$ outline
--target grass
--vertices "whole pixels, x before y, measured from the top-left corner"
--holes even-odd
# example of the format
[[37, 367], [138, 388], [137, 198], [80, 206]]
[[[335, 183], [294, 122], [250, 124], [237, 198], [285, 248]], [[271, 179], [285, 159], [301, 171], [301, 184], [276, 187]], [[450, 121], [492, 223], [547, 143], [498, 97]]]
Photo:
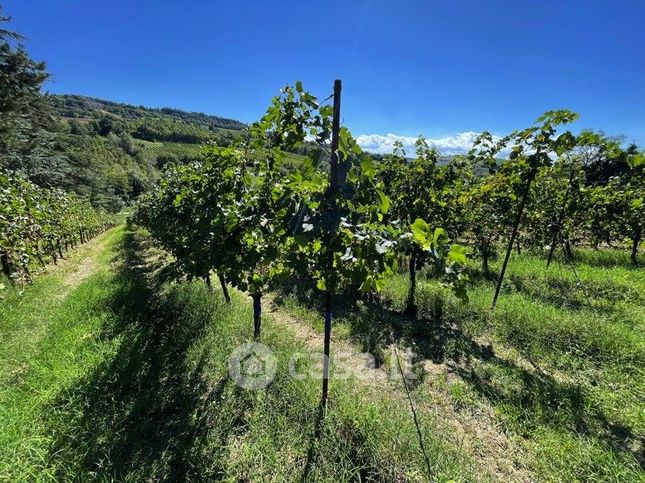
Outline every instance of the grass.
[[[263, 340], [277, 356], [278, 374], [266, 390], [246, 391], [236, 385], [228, 375], [228, 358], [233, 348], [252, 337], [252, 308], [247, 296], [235, 292], [230, 306], [199, 282], [173, 283], [166, 281], [163, 260], [140, 233], [120, 227], [104, 235], [102, 246], [87, 247], [95, 253], [75, 254], [66, 266], [43, 276], [21, 296], [9, 293], [1, 308], [0, 370], [0, 481], [65, 481], [69, 480], [128, 481], [155, 480], [299, 481], [304, 478], [311, 481], [427, 481], [426, 463], [420, 453], [416, 430], [406, 407], [386, 391], [370, 391], [351, 380], [333, 382], [330, 407], [318, 436], [320, 381], [289, 378], [286, 368], [291, 353], [307, 350], [294, 334], [265, 317]], [[474, 477], [472, 462], [437, 431], [436, 421], [427, 416], [421, 423], [434, 481], [471, 481]], [[97, 261], [92, 273], [65, 292], [61, 287], [83, 265], [86, 254]]]
[[[75, 252], [70, 259], [37, 279], [22, 295], [7, 286], [0, 310], [0, 480], [19, 481], [97, 480], [101, 481], [182, 480], [271, 481], [453, 481], [495, 480], [568, 481], [644, 481], [645, 401], [645, 277], [642, 269], [632, 268], [624, 251], [577, 251], [575, 271], [561, 259], [546, 272], [543, 257], [526, 253], [513, 257], [498, 306], [490, 311], [495, 276], [484, 276], [475, 264], [468, 266], [470, 303], [464, 305], [426, 273], [417, 290], [418, 318], [402, 316], [408, 284], [404, 273], [388, 279], [380, 304], [338, 299], [333, 339], [349, 339], [361, 350], [375, 353], [378, 364], [392, 365], [391, 342], [417, 353], [416, 373], [420, 376], [411, 388], [429, 461], [424, 459], [405, 395], [397, 385], [332, 379], [330, 408], [320, 425], [320, 377], [295, 379], [287, 375], [290, 355], [311, 350], [297, 331], [264, 315], [263, 341], [277, 357], [277, 376], [266, 390], [248, 391], [238, 387], [228, 375], [228, 358], [234, 348], [252, 338], [252, 309], [249, 297], [235, 291], [230, 306], [199, 282], [173, 283], [168, 279], [164, 257], [135, 229], [120, 226]], [[275, 297], [282, 309], [318, 332], [323, 328], [316, 293], [286, 289]], [[301, 370], [318, 370], [313, 362]]]
[[[492, 264], [493, 276], [484, 276], [474, 264], [467, 268], [471, 279], [468, 304], [462, 304], [444, 287], [428, 276], [423, 277], [417, 291], [418, 318], [413, 319], [402, 316], [408, 288], [407, 276], [400, 273], [388, 280], [379, 305], [340, 299], [334, 331], [337, 338], [357, 341], [363, 350], [381, 354], [391, 342], [410, 347], [423, 359], [438, 365], [440, 374], [425, 374], [425, 382], [414, 389], [419, 400], [431, 399], [441, 389], [438, 398], [451, 400], [454, 408], [463, 413], [477, 413], [490, 408], [503, 433], [510, 436], [514, 446], [525, 451], [523, 460], [535, 480], [550, 481], [645, 481], [645, 336], [645, 271], [631, 266], [626, 252], [578, 250], [574, 268], [560, 259], [546, 271], [544, 257], [527, 253], [513, 256], [496, 311], [490, 310], [498, 264]], [[311, 302], [313, 294], [287, 289], [278, 298], [284, 308], [320, 331], [320, 306]]]

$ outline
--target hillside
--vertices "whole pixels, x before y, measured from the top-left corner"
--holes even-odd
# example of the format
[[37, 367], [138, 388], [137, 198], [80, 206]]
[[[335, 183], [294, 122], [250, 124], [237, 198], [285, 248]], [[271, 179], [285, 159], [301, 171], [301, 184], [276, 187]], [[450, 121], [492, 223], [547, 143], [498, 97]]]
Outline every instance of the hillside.
[[51, 114], [39, 127], [37, 148], [32, 156], [19, 158], [20, 162], [8, 161], [7, 167], [22, 171], [35, 183], [44, 187], [62, 188], [86, 197], [96, 206], [115, 212], [128, 205], [154, 184], [163, 166], [171, 162], [185, 162], [199, 157], [203, 145], [209, 143], [227, 146], [234, 142], [245, 125], [238, 121], [205, 114], [188, 112], [170, 108], [156, 109], [117, 103], [111, 101], [75, 95], [49, 95], [41, 97]]
[[183, 121], [213, 130], [221, 129], [240, 130], [244, 128], [245, 124], [239, 121], [197, 112], [190, 112], [168, 107], [158, 108], [151, 108], [140, 105], [136, 106], [82, 95], [68, 94], [59, 95], [53, 94], [48, 97], [57, 115], [67, 118], [91, 118], [103, 115], [111, 114], [125, 120], [134, 120], [148, 117]]
[[161, 169], [169, 162], [184, 162], [200, 157], [201, 146], [210, 143], [226, 146], [234, 142], [244, 125], [240, 122], [203, 114], [186, 112], [174, 109], [149, 109], [79, 96], [45, 96], [50, 105], [53, 119], [47, 127], [51, 141], [49, 148], [38, 165], [29, 170], [30, 178], [40, 185], [58, 187], [88, 196], [94, 204], [112, 211], [117, 211], [131, 202], [155, 183]]

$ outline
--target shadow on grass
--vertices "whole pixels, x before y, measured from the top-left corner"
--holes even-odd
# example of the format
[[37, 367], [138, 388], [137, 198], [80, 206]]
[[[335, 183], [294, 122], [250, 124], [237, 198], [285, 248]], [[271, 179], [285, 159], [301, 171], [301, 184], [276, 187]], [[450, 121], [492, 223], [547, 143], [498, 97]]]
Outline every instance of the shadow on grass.
[[[550, 271], [536, 272], [537, 276], [511, 273], [506, 276], [502, 288], [501, 296], [516, 292], [522, 293], [530, 297], [558, 307], [576, 311], [587, 309], [608, 313], [616, 312], [616, 303], [622, 301], [629, 300], [633, 302], [642, 300], [642, 294], [627, 285], [607, 281], [583, 280], [575, 280], [564, 277], [564, 273], [572, 274], [569, 264], [560, 266], [552, 266]], [[476, 268], [471, 268], [467, 271], [471, 285], [486, 283], [492, 286], [496, 284], [499, 272], [493, 271], [486, 273]]]
[[559, 431], [572, 432], [580, 436], [594, 438], [611, 450], [633, 456], [640, 466], [645, 470], [645, 438], [637, 434], [629, 427], [609, 419], [605, 413], [591, 401], [586, 389], [579, 384], [559, 381], [537, 368], [533, 371], [518, 366], [504, 359], [494, 356], [475, 365], [469, 363], [455, 366], [455, 371], [461, 379], [479, 394], [498, 407], [505, 416], [514, 430], [523, 436], [528, 437], [540, 427], [547, 427]]
[[[516, 433], [526, 436], [539, 427], [549, 427], [555, 430], [572, 432], [581, 436], [595, 438], [610, 450], [631, 455], [644, 467], [645, 439], [630, 428], [611, 420], [593, 401], [583, 384], [558, 380], [543, 370], [536, 361], [527, 358], [528, 365], [519, 365], [496, 354], [492, 345], [481, 342], [462, 328], [463, 324], [445, 311], [446, 301], [438, 292], [423, 302], [424, 306], [415, 319], [388, 308], [380, 303], [371, 303], [347, 297], [337, 300], [335, 316], [349, 324], [349, 336], [361, 346], [361, 350], [371, 353], [383, 361], [385, 348], [394, 343], [411, 348], [420, 358], [444, 365], [476, 393], [501, 410]], [[276, 302], [295, 295], [300, 304], [310, 304], [312, 291], [299, 282], [292, 287], [285, 287]], [[485, 313], [473, 308], [471, 313], [465, 309], [458, 315], [474, 319], [487, 317]], [[423, 376], [416, 381], [417, 385], [423, 381]]]
[[607, 286], [586, 282], [576, 282], [562, 278], [548, 277], [542, 280], [511, 274], [507, 282], [514, 291], [520, 292], [532, 298], [537, 299], [560, 308], [577, 311], [587, 309], [607, 313], [612, 313], [616, 311], [615, 303], [637, 297], [629, 287], [621, 286]]
[[[581, 249], [573, 249], [573, 261], [576, 263], [582, 263], [592, 267], [607, 268], [624, 268], [630, 270], [638, 270], [643, 265], [634, 265], [630, 258], [630, 253], [629, 249], [613, 247], [605, 247], [598, 249], [589, 248]], [[560, 254], [560, 260], [564, 263], [564, 257]]]
[[[119, 261], [114, 290], [108, 300], [102, 301], [115, 317], [107, 322], [101, 337], [116, 341], [116, 353], [99, 366], [69, 394], [64, 394], [53, 408], [54, 441], [49, 458], [58, 470], [57, 479], [81, 478], [121, 480], [125, 477], [143, 480], [183, 481], [191, 475], [208, 474], [216, 478], [221, 471], [216, 450], [206, 458], [200, 448], [204, 447], [206, 438], [218, 438], [220, 449], [230, 434], [245, 430], [243, 415], [252, 401], [241, 394], [226, 374], [216, 383], [209, 382], [206, 372], [208, 356], [206, 349], [198, 351], [196, 343], [203, 335], [221, 301], [214, 297], [190, 297], [190, 291], [181, 285], [159, 292], [166, 275], [161, 261], [151, 261], [146, 255], [145, 243], [133, 232], [127, 231], [117, 257]], [[224, 392], [236, 400], [236, 410], [227, 412], [226, 419], [218, 416], [218, 405]]]
[[340, 467], [345, 463], [343, 459], [350, 460], [355, 472], [348, 481], [389, 481], [392, 477], [387, 471], [387, 465], [381, 466], [369, 449], [368, 441], [369, 437], [364, 427], [357, 425], [355, 420], [344, 418], [336, 412], [328, 411], [319, 405], [316, 412], [313, 429], [310, 435], [305, 465], [301, 477], [297, 480], [305, 482], [326, 480], [330, 478], [321, 469], [328, 465], [332, 467]]

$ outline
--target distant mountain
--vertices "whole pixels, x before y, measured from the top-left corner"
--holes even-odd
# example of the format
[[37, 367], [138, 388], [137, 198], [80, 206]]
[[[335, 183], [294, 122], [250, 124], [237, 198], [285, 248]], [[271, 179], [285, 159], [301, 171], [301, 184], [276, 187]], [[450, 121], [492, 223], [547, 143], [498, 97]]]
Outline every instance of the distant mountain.
[[136, 120], [150, 117], [181, 121], [193, 124], [212, 130], [222, 129], [237, 130], [245, 129], [246, 125], [240, 121], [202, 113], [185, 111], [173, 108], [151, 108], [115, 102], [86, 96], [69, 94], [61, 95], [53, 94], [48, 96], [56, 114], [65, 118], [77, 118], [81, 119], [94, 118], [100, 115], [107, 115], [111, 114], [125, 120]]

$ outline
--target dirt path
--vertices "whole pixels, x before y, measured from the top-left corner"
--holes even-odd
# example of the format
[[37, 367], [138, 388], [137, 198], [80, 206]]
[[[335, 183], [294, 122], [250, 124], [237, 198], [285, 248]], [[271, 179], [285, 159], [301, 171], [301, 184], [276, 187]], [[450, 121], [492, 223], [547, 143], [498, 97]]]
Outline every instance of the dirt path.
[[[414, 390], [413, 399], [420, 417], [431, 417], [442, 428], [442, 433], [448, 436], [453, 444], [459, 447], [469, 455], [487, 477], [501, 481], [528, 482], [534, 480], [530, 472], [520, 464], [526, 459], [518, 445], [513, 443], [500, 426], [495, 417], [494, 408], [483, 403], [478, 404], [476, 410], [459, 410], [455, 408], [443, 382], [458, 379], [451, 367], [444, 363], [437, 364], [425, 359], [421, 364], [425, 373], [422, 384]], [[277, 304], [273, 296], [266, 295], [266, 306], [273, 321], [290, 332], [314, 351], [322, 352], [322, 335]], [[391, 377], [399, 374], [395, 366], [392, 371], [384, 365], [370, 371], [370, 377], [357, 379], [369, 392], [388, 390], [404, 405], [410, 407], [400, 377]], [[342, 354], [343, 359], [353, 367], [365, 367], [366, 360], [357, 346], [332, 336], [332, 359]], [[396, 362], [396, 352], [402, 359], [404, 350], [390, 346], [388, 350], [392, 356], [391, 360]]]
[[99, 253], [105, 250], [107, 242], [108, 234], [111, 230], [108, 230], [87, 243], [78, 249], [78, 254], [71, 252], [69, 259], [63, 261], [61, 268], [68, 264], [76, 263], [78, 265], [65, 274], [63, 281], [64, 288], [61, 292], [60, 296], [64, 297], [77, 287], [87, 278], [95, 272], [98, 264], [96, 259]]
[[[271, 316], [272, 320], [291, 331], [296, 338], [306, 344], [313, 351], [322, 352], [322, 334], [318, 333], [310, 327], [300, 321], [286, 310], [282, 309], [276, 302], [274, 297], [270, 294], [265, 295], [266, 305]], [[333, 351], [336, 356], [342, 355], [344, 361], [348, 363], [352, 368], [365, 367], [367, 370], [365, 357], [357, 347], [345, 341], [332, 336]], [[387, 384], [388, 376], [384, 366], [370, 370], [370, 378], [372, 383]]]

